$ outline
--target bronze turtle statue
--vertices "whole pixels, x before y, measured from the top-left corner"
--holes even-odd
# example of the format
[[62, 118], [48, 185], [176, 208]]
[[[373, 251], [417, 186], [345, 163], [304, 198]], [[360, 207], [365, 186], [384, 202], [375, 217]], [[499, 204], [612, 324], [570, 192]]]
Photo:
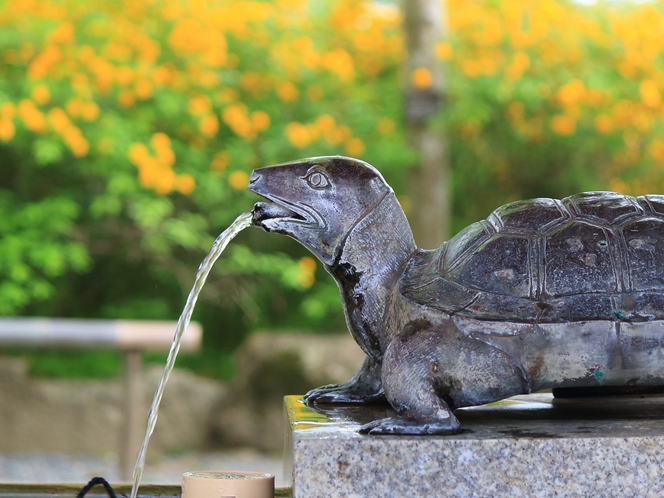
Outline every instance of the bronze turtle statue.
[[392, 189], [372, 165], [347, 157], [320, 157], [254, 170], [248, 189], [270, 201], [255, 204], [253, 223], [267, 231], [288, 235], [303, 244], [319, 259], [338, 284], [349, 330], [368, 357], [350, 382], [313, 389], [304, 397], [307, 403], [370, 403], [387, 399], [399, 416], [368, 423], [359, 431], [372, 434], [451, 434], [461, 427], [452, 410], [546, 389], [664, 386], [664, 195], [632, 197], [610, 192], [585, 192], [559, 200], [544, 198], [514, 202], [498, 208], [485, 220], [472, 224], [436, 250], [421, 250], [415, 245], [410, 227]]

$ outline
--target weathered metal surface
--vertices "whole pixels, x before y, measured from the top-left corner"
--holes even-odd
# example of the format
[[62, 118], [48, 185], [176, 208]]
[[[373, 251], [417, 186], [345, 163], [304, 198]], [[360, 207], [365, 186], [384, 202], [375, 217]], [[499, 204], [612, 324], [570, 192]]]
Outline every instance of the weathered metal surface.
[[664, 196], [651, 195], [636, 198], [608, 192], [581, 193], [561, 200], [537, 199], [512, 203], [496, 209], [487, 219], [471, 225], [435, 251], [417, 249], [404, 214], [394, 194], [377, 170], [362, 161], [340, 157], [321, 157], [255, 170], [248, 189], [272, 201], [255, 204], [254, 225], [295, 238], [315, 254], [338, 283], [350, 332], [367, 355], [364, 365], [349, 383], [315, 389], [305, 396], [307, 403], [366, 403], [387, 399], [399, 416], [367, 423], [360, 431], [375, 434], [450, 434], [461, 428], [452, 411], [550, 387], [568, 395], [574, 390], [608, 386], [637, 388], [664, 384]]

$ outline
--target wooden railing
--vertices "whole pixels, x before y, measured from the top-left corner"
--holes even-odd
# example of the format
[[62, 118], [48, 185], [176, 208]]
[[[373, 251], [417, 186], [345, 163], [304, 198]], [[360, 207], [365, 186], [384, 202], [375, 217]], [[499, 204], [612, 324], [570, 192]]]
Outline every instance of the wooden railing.
[[[79, 349], [102, 348], [120, 350], [124, 357], [125, 409], [124, 430], [120, 448], [120, 458], [122, 477], [126, 480], [131, 479], [135, 459], [143, 437], [147, 413], [140, 413], [141, 399], [141, 351], [166, 351], [170, 348], [176, 328], [176, 322], [163, 321], [108, 320], [12, 317], [14, 318], [0, 318], [0, 346], [42, 349]], [[200, 349], [202, 338], [202, 329], [199, 323], [192, 322], [184, 334], [180, 349], [182, 351], [194, 352]]]

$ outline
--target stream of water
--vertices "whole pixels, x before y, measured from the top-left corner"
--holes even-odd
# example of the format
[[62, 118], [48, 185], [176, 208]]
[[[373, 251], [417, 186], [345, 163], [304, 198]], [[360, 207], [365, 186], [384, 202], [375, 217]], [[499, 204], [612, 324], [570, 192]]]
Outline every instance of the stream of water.
[[131, 492], [131, 498], [136, 498], [144, 468], [148, 444], [156, 424], [158, 415], [158, 411], [166, 383], [173, 368], [179, 350], [182, 337], [189, 323], [199, 294], [212, 267], [230, 241], [241, 231], [251, 225], [252, 212], [247, 212], [240, 215], [215, 241], [209, 253], [199, 266], [195, 280], [177, 324], [176, 330], [163, 373], [156, 390], [148, 416], [146, 432], [136, 461], [133, 478], [133, 486]]

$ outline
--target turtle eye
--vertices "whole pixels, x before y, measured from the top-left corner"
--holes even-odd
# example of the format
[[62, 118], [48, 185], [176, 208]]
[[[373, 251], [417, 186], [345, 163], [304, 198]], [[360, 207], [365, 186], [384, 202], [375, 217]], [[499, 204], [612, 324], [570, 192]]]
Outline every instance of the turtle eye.
[[330, 188], [331, 184], [328, 178], [321, 170], [316, 170], [309, 173], [305, 178], [309, 186], [314, 189], [323, 189]]

